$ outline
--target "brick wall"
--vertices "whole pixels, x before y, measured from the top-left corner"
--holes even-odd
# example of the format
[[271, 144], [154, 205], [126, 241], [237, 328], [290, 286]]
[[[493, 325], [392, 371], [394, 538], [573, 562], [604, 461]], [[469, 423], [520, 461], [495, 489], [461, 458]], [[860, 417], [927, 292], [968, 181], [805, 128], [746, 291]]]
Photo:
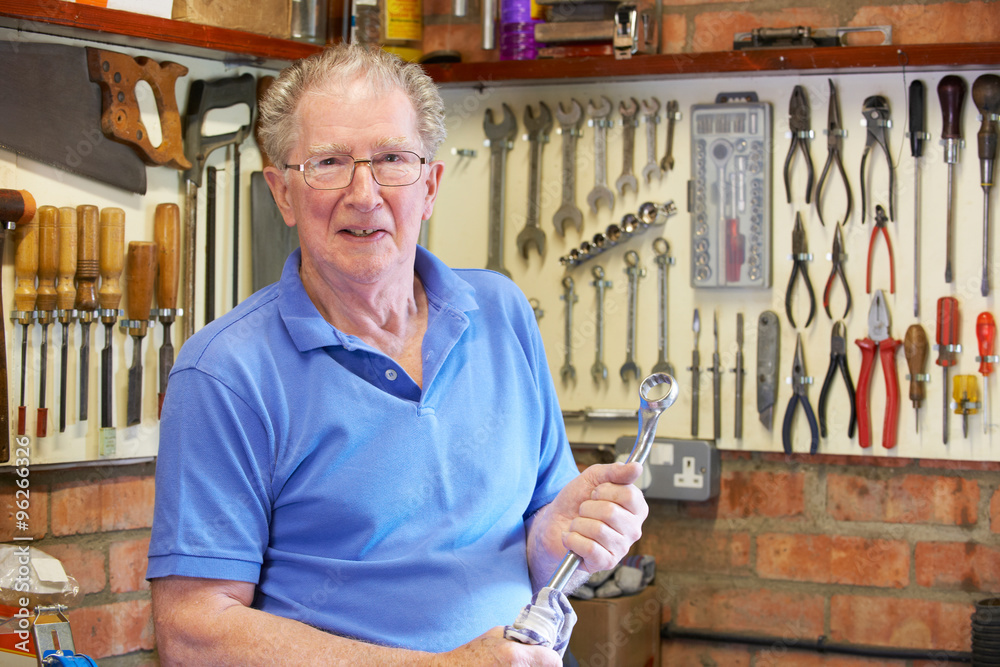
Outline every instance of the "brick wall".
[[638, 551], [657, 557], [659, 594], [664, 604], [664, 621], [685, 630], [755, 634], [788, 639], [784, 644], [759, 647], [719, 646], [700, 641], [664, 641], [664, 665], [886, 665], [884, 660], [820, 656], [794, 651], [795, 642], [812, 642], [822, 636], [837, 643], [934, 650], [971, 651], [971, 614], [975, 602], [1000, 592], [1000, 464], [818, 456], [792, 456], [723, 452], [721, 495], [709, 503], [653, 502]]

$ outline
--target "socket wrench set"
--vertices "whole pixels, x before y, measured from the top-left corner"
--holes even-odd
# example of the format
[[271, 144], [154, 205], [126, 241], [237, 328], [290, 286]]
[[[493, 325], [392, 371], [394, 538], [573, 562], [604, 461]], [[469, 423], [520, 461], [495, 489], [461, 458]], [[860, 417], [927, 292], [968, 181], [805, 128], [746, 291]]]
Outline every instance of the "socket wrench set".
[[692, 179], [689, 183], [688, 208], [691, 215], [691, 286], [712, 288], [725, 287], [767, 288], [771, 286], [771, 109], [768, 103], [759, 102], [755, 93], [719, 94], [714, 104], [696, 104], [691, 107], [691, 141]]

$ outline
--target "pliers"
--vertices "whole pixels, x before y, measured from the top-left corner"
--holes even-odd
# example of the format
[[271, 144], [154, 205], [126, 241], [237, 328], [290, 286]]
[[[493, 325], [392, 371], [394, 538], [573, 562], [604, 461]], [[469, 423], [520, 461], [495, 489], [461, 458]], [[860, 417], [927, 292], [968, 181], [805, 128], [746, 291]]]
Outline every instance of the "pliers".
[[838, 224], [835, 229], [835, 234], [831, 256], [832, 264], [832, 268], [825, 287], [823, 297], [823, 306], [828, 316], [832, 319], [832, 315], [829, 307], [830, 301], [830, 295], [834, 282], [835, 277], [839, 276], [846, 293], [846, 305], [843, 317], [846, 317], [852, 306], [852, 295], [843, 268], [843, 259], [844, 259], [842, 234], [840, 225]]
[[801, 404], [809, 424], [811, 433], [810, 454], [817, 454], [819, 439], [819, 429], [815, 414], [808, 400], [807, 387], [812, 378], [807, 378], [802, 349], [801, 334], [797, 334], [797, 339], [795, 355], [793, 361], [792, 381], [793, 392], [786, 411], [783, 423], [782, 434], [783, 447], [786, 454], [792, 454], [791, 430], [796, 404]]
[[882, 444], [887, 449], [895, 446], [898, 425], [899, 389], [895, 358], [897, 348], [901, 346], [901, 341], [893, 339], [889, 333], [889, 317], [882, 290], [875, 291], [868, 318], [869, 337], [855, 341], [862, 351], [863, 357], [856, 395], [860, 447], [866, 448], [871, 446], [871, 422], [869, 410], [869, 391], [874, 368], [876, 349], [881, 357], [887, 395]]
[[792, 235], [792, 258], [794, 262], [793, 268], [786, 292], [785, 301], [786, 314], [792, 326], [796, 327], [791, 309], [792, 297], [792, 291], [797, 274], [801, 274], [808, 290], [810, 302], [810, 311], [805, 327], [809, 326], [814, 316], [816, 304], [814, 291], [806, 269], [806, 261], [810, 258], [803, 224], [800, 213], [797, 213]]
[[822, 191], [832, 164], [836, 165], [844, 183], [847, 201], [846, 210], [842, 221], [845, 225], [850, 217], [853, 203], [852, 192], [842, 159], [843, 138], [847, 133], [842, 129], [838, 93], [832, 81], [828, 79], [830, 94], [828, 110], [828, 125], [827, 132], [828, 156], [817, 184], [815, 193], [817, 212], [821, 223], [825, 225], [821, 202]]
[[854, 387], [847, 364], [846, 353], [846, 327], [843, 321], [837, 321], [834, 325], [831, 337], [831, 345], [830, 364], [821, 391], [818, 404], [820, 429], [822, 437], [827, 437], [826, 411], [827, 400], [832, 383], [838, 367], [845, 382], [850, 402], [850, 419], [848, 429], [848, 438], [853, 438], [856, 424], [856, 397]]
[[791, 133], [791, 141], [784, 165], [784, 181], [788, 203], [792, 202], [790, 183], [790, 167], [796, 148], [801, 147], [806, 161], [807, 168], [806, 203], [810, 204], [814, 178], [814, 171], [808, 141], [812, 135], [811, 128], [809, 103], [802, 85], [796, 85], [793, 90], [789, 107], [789, 126]]
[[889, 219], [894, 221], [894, 169], [892, 159], [887, 140], [887, 128], [891, 126], [889, 104], [885, 97], [878, 95], [866, 98], [863, 104], [862, 113], [866, 120], [867, 130], [867, 136], [861, 162], [861, 186], [862, 214], [861, 223], [865, 222], [867, 207], [865, 164], [874, 144], [881, 146], [887, 161], [889, 172]]
[[887, 219], [885, 215], [885, 211], [881, 205], [876, 205], [875, 222], [870, 239], [868, 254], [868, 262], [866, 286], [866, 292], [871, 294], [872, 259], [875, 239], [880, 230], [885, 239], [889, 255], [890, 279], [890, 293], [894, 295], [895, 289], [895, 276], [892, 244], [886, 226]]

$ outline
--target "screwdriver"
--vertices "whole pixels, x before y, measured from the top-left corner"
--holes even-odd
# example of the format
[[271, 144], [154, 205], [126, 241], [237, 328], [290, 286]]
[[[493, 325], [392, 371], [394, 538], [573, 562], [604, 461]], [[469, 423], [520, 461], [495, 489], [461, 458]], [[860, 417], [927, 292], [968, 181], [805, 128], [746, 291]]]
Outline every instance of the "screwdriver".
[[957, 354], [961, 349], [958, 342], [960, 318], [958, 300], [953, 297], [940, 297], [937, 303], [936, 340], [938, 351], [938, 356], [936, 363], [943, 368], [944, 411], [943, 416], [943, 443], [947, 446], [949, 435], [949, 393], [949, 367], [957, 365]]
[[39, 244], [37, 299], [36, 304], [37, 320], [41, 326], [42, 335], [40, 351], [39, 380], [39, 400], [36, 417], [36, 437], [45, 437], [47, 433], [47, 410], [46, 403], [48, 340], [48, 328], [54, 318], [57, 296], [55, 287], [58, 268], [58, 210], [53, 206], [41, 206], [38, 211], [39, 224], [38, 231]]
[[968, 415], [977, 414], [979, 405], [977, 379], [975, 375], [956, 375], [954, 379], [953, 389], [954, 413], [962, 416], [963, 424], [963, 437], [968, 438]]
[[928, 138], [925, 128], [925, 86], [922, 80], [915, 80], [910, 84], [909, 95], [909, 134], [911, 153], [914, 163], [914, 290], [913, 307], [914, 317], [919, 317], [920, 237], [920, 188], [921, 184], [920, 171], [922, 160], [924, 143]]
[[693, 319], [692, 330], [694, 334], [694, 345], [692, 355], [692, 366], [688, 369], [692, 371], [692, 401], [691, 434], [693, 437], [697, 438], [699, 427], [700, 362], [700, 353], [698, 347], [698, 342], [700, 331], [700, 321], [699, 310], [695, 308]]
[[942, 78], [937, 89], [942, 111], [943, 125], [941, 136], [941, 144], [944, 148], [944, 159], [948, 166], [946, 236], [946, 254], [945, 283], [951, 283], [953, 279], [952, 261], [953, 257], [954, 184], [954, 166], [959, 160], [959, 151], [962, 142], [961, 119], [962, 109], [966, 92], [966, 82], [958, 75], [949, 75]]
[[926, 396], [924, 384], [929, 380], [929, 376], [925, 374], [925, 369], [929, 346], [925, 331], [921, 325], [913, 324], [907, 329], [904, 339], [903, 348], [909, 371], [909, 396], [915, 412], [916, 432], [919, 432], [919, 409]]
[[133, 360], [128, 372], [127, 421], [129, 426], [141, 423], [142, 407], [142, 340], [147, 332], [156, 274], [157, 256], [157, 246], [154, 242], [133, 241], [128, 244], [127, 265], [128, 321], [124, 323], [133, 339]]
[[104, 456], [113, 456], [116, 450], [116, 434], [113, 423], [113, 350], [112, 346], [114, 325], [119, 315], [118, 307], [122, 296], [120, 277], [124, 267], [124, 211], [119, 208], [109, 207], [101, 210], [99, 225], [99, 268], [101, 279], [101, 285], [98, 294], [101, 321], [105, 326], [105, 343], [101, 355], [101, 420], [99, 434], [99, 455]]
[[993, 371], [993, 363], [1000, 362], [1000, 358], [995, 355], [996, 324], [992, 313], [985, 311], [977, 316], [976, 333], [978, 342], [979, 354], [976, 360], [980, 362], [979, 373], [983, 375], [983, 424], [984, 434], [988, 434], [991, 423], [991, 414], [988, 389], [989, 383], [989, 377]]
[[79, 420], [87, 422], [89, 401], [89, 361], [91, 324], [98, 306], [96, 283], [99, 276], [98, 226], [99, 222], [99, 209], [93, 205], [78, 205], [77, 210], [77, 290], [75, 304], [81, 326], [81, 337], [79, 369]]
[[718, 316], [716, 311], [713, 318], [713, 334], [714, 340], [713, 363], [712, 371], [713, 373], [713, 430], [715, 441], [721, 440], [721, 374], [722, 370], [719, 349], [718, 322]]
[[16, 319], [22, 326], [21, 374], [20, 385], [20, 403], [18, 409], [17, 435], [25, 435], [26, 422], [25, 388], [28, 340], [34, 317], [34, 311], [37, 295], [35, 284], [38, 268], [38, 213], [27, 223], [17, 227], [14, 233], [15, 247], [15, 272], [16, 282], [14, 296]]
[[58, 232], [59, 251], [58, 260], [57, 305], [57, 317], [62, 326], [59, 432], [64, 432], [66, 425], [66, 408], [68, 385], [67, 377], [68, 365], [68, 332], [75, 313], [74, 308], [76, 295], [75, 278], [78, 257], [77, 244], [77, 210], [72, 207], [61, 207], [59, 211]]
[[[1000, 77], [994, 74], [985, 74], [978, 77], [973, 85], [972, 92], [973, 100], [982, 115], [982, 124], [978, 133], [978, 154], [980, 162], [981, 183], [984, 194], [983, 243], [983, 259], [981, 289], [982, 296], [988, 296], [989, 292], [990, 203], [989, 196], [990, 190], [993, 185], [994, 167], [997, 152], [998, 134], [996, 125], [997, 115], [1000, 111]], [[984, 401], [987, 394], [984, 388]]]

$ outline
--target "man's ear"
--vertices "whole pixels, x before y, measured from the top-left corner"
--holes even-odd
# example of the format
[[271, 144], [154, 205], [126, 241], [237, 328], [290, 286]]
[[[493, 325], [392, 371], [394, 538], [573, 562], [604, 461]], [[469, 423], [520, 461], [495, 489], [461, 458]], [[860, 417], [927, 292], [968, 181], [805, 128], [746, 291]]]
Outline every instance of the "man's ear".
[[287, 226], [291, 227], [295, 226], [296, 222], [294, 212], [289, 194], [289, 189], [285, 177], [285, 172], [273, 166], [268, 166], [264, 168], [263, 172], [275, 201]]
[[429, 220], [432, 214], [435, 201], [438, 195], [441, 181], [444, 169], [444, 161], [433, 161], [428, 165], [427, 176], [425, 180], [427, 191], [425, 198], [424, 209], [422, 215], [422, 220]]

